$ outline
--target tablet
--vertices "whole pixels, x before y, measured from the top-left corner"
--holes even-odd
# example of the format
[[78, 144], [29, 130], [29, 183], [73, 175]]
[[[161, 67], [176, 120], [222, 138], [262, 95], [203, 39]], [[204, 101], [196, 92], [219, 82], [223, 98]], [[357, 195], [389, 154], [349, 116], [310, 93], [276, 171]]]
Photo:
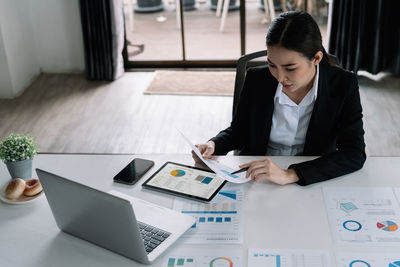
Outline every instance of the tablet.
[[166, 162], [163, 166], [158, 169], [149, 179], [142, 184], [143, 188], [151, 189], [184, 197], [204, 201], [210, 201], [218, 192], [222, 188], [227, 181], [217, 176], [214, 172], [195, 167], [172, 162]]

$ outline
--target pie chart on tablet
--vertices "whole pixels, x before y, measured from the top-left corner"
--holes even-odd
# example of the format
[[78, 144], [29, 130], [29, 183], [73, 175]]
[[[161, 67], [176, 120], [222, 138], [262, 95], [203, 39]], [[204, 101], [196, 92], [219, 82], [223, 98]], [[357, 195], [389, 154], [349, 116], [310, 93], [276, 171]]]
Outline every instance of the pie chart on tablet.
[[180, 177], [185, 175], [186, 174], [185, 171], [178, 169], [172, 171], [169, 173], [173, 176]]

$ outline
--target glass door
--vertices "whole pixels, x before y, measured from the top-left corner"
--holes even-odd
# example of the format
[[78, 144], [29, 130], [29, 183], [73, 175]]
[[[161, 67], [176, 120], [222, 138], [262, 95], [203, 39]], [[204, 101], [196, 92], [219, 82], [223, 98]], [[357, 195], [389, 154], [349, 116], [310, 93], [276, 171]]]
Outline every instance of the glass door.
[[240, 44], [240, 0], [213, 0], [205, 1], [183, 0], [183, 3], [190, 2], [195, 2], [195, 10], [184, 10], [185, 44], [186, 60], [194, 60], [217, 61], [235, 60], [241, 55]]
[[181, 33], [176, 22], [175, 6], [161, 0], [124, 0], [125, 29], [126, 35], [126, 46], [128, 61], [132, 62], [139, 61], [146, 61], [150, 62], [159, 61], [178, 61], [183, 59], [182, 54], [182, 50]]
[[320, 26], [325, 41], [327, 19], [328, 15], [328, 0], [178, 0], [124, 0], [124, 7], [126, 34], [125, 61], [125, 67], [236, 67], [236, 61], [241, 55], [265, 49], [265, 37], [272, 18], [285, 11], [292, 10], [306, 10], [313, 15]]
[[240, 14], [240, 3], [245, 0], [227, 0], [224, 6], [224, 0], [124, 0], [124, 7], [126, 34], [125, 61], [125, 67], [226, 67], [234, 67], [237, 59], [242, 53], [241, 47]]
[[280, 13], [288, 11], [306, 11], [313, 16], [320, 28], [325, 48], [327, 43], [327, 28], [329, 0], [246, 0], [246, 10], [245, 14], [246, 18], [246, 54], [257, 51], [266, 49], [266, 34], [273, 18], [280, 15]]

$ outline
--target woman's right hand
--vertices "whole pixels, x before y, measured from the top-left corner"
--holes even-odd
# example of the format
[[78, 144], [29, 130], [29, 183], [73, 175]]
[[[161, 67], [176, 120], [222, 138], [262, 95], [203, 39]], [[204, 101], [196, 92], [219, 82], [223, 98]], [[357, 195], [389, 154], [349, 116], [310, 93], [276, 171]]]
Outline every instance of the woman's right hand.
[[[204, 159], [214, 159], [217, 157], [212, 155], [214, 153], [215, 149], [215, 143], [212, 141], [208, 141], [208, 142], [204, 144], [200, 144], [194, 145], [198, 148]], [[202, 160], [198, 157], [194, 151], [192, 151], [192, 156], [196, 163], [202, 163]]]

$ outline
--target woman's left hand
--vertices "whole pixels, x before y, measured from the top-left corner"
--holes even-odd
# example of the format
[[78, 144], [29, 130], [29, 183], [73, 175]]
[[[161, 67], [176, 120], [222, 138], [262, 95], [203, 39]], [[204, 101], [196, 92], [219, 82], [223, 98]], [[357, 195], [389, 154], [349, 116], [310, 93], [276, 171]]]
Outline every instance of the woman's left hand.
[[297, 182], [299, 179], [296, 173], [293, 169], [284, 170], [280, 168], [269, 158], [265, 158], [260, 160], [252, 161], [248, 163], [240, 165], [239, 168], [244, 168], [248, 167], [249, 168], [246, 173], [246, 178], [251, 178], [255, 182], [262, 180], [267, 180], [280, 185], [283, 185]]

